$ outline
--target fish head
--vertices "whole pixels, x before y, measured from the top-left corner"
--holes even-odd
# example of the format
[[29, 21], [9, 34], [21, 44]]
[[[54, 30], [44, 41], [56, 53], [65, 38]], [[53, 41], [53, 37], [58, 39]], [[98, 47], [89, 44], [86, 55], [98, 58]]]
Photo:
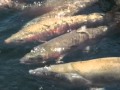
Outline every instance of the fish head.
[[52, 66], [45, 67], [47, 66], [40, 68], [38, 68], [33, 70], [29, 70], [29, 73], [32, 75], [37, 76], [42, 78], [46, 78], [53, 81], [53, 79], [55, 84], [57, 81], [57, 84], [62, 85], [64, 85], [69, 87], [73, 86], [71, 87], [87, 87], [91, 85], [91, 82], [80, 75], [76, 72], [72, 73], [74, 72], [66, 72], [62, 73], [58, 72], [54, 72], [51, 67]]
[[33, 38], [34, 35], [33, 34], [29, 34], [29, 32], [19, 31], [21, 32], [16, 32], [18, 33], [14, 34], [8, 38], [4, 41], [6, 43], [4, 44], [9, 44], [22, 45], [23, 44], [32, 42], [32, 44], [35, 40], [33, 39], [37, 37], [35, 37]]
[[24, 56], [24, 57], [20, 59], [20, 63], [25, 64], [42, 64], [46, 63], [47, 59], [46, 57], [47, 57], [46, 51], [41, 48], [36, 47], [32, 50], [30, 51], [32, 52], [30, 52]]
[[41, 55], [30, 53], [26, 54], [23, 58], [20, 59], [20, 63], [25, 64], [35, 64], [44, 63], [42, 64], [46, 63], [46, 62]]
[[55, 50], [57, 49], [53, 47], [52, 49], [51, 47], [48, 43], [44, 43], [39, 45], [35, 47], [34, 46], [34, 50], [33, 48], [30, 53], [26, 54], [20, 61], [21, 63], [26, 64], [38, 64], [51, 63], [55, 63], [58, 59], [59, 61], [59, 57], [61, 60], [62, 56], [60, 52], [62, 52], [60, 50], [62, 49], [58, 50], [59, 49]]

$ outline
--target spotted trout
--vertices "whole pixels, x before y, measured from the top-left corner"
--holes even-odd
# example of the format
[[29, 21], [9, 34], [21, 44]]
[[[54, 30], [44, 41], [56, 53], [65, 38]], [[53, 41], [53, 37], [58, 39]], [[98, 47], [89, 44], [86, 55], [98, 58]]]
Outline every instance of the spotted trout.
[[103, 25], [111, 21], [112, 21], [113, 17], [107, 15], [107, 16], [103, 14], [97, 13], [93, 13], [89, 15], [81, 15], [69, 17], [57, 18], [58, 19], [54, 18], [50, 18], [46, 20], [44, 20], [40, 22], [33, 25], [31, 25], [27, 27], [24, 28], [18, 32], [7, 39], [6, 38], [5, 43], [9, 44], [13, 43], [15, 44], [19, 44], [30, 43], [30, 42], [34, 43], [39, 42], [39, 43], [47, 41], [53, 38], [63, 34], [67, 32], [69, 32], [69, 30], [74, 30], [78, 28], [83, 25], [89, 26], [93, 27], [91, 26]]
[[[84, 15], [71, 17], [67, 17], [67, 16], [71, 16], [78, 12], [78, 11], [83, 9], [88, 6], [93, 4], [94, 3], [98, 1], [96, 0], [89, 0], [85, 1], [77, 0], [76, 1], [72, 0], [68, 0], [67, 3], [66, 3], [61, 6], [59, 6], [51, 11], [51, 12], [48, 13], [43, 15], [43, 16], [38, 17], [35, 19], [34, 19], [24, 26], [20, 31], [15, 34], [12, 35], [12, 36], [5, 40], [5, 43], [9, 44], [12, 43], [10, 44], [14, 43], [13, 44], [17, 43], [18, 45], [21, 44], [31, 42], [39, 42], [48, 40], [53, 37], [58, 36], [66, 32], [68, 31], [66, 30], [73, 29], [68, 27], [77, 26], [74, 24], [79, 23], [81, 23], [100, 20], [101, 18], [101, 21], [103, 17], [100, 16], [102, 15], [92, 14], [90, 16]], [[65, 17], [66, 15], [66, 18], [59, 18], [61, 17]], [[76, 29], [75, 27], [74, 29]]]
[[52, 61], [57, 61], [55, 62], [59, 63], [61, 59], [62, 60], [63, 57], [71, 52], [72, 52], [78, 49], [78, 48], [81, 49], [85, 48], [88, 45], [93, 43], [97, 40], [99, 40], [104, 37], [104, 36], [108, 30], [107, 26], [100, 26], [96, 28], [87, 28], [84, 26], [80, 28], [80, 29], [72, 31], [71, 32], [60, 36], [53, 39], [49, 41], [39, 45], [35, 47], [34, 48], [31, 52], [25, 55], [20, 61], [21, 63], [28, 64], [33, 64], [46, 63]]

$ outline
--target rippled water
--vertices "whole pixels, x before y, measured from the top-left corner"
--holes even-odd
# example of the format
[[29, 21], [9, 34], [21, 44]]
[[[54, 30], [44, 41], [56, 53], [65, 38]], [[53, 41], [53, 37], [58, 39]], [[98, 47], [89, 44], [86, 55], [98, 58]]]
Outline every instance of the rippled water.
[[[4, 12], [6, 13], [0, 14], [1, 19], [0, 17], [0, 90], [69, 90], [59, 85], [55, 85], [53, 81], [47, 80], [29, 75], [28, 70], [31, 69], [38, 67], [38, 66], [23, 65], [19, 63], [19, 59], [26, 53], [30, 51], [30, 49], [26, 48], [18, 48], [6, 46], [3, 45], [3, 41], [12, 34], [16, 32], [27, 22], [31, 19], [32, 19], [31, 17], [21, 16], [21, 13], [12, 11], [6, 12], [8, 11]], [[120, 38], [119, 34], [115, 34], [113, 35], [112, 35], [103, 39], [103, 40], [99, 42], [95, 45], [91, 46], [91, 48], [90, 52], [80, 52], [80, 54], [73, 55], [72, 57], [67, 57], [64, 59], [67, 63], [71, 59], [73, 60], [79, 57], [79, 58], [83, 60], [93, 58], [99, 57], [116, 56], [120, 56]], [[120, 90], [120, 88], [117, 87], [119, 86], [114, 86], [112, 87], [107, 87], [107, 90]]]

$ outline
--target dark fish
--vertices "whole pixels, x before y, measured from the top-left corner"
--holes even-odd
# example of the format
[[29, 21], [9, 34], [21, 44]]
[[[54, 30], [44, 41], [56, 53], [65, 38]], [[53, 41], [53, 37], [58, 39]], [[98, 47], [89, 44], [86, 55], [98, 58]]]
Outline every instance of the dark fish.
[[67, 32], [69, 31], [67, 30], [71, 30], [76, 29], [83, 25], [89, 26], [93, 27], [92, 26], [102, 25], [106, 23], [110, 22], [113, 17], [112, 18], [102, 14], [97, 13], [93, 13], [89, 15], [81, 15], [69, 17], [57, 18], [50, 18], [39, 22], [33, 25], [31, 25], [27, 27], [24, 28], [17, 33], [13, 35], [7, 39], [6, 38], [5, 43], [10, 44], [19, 44], [17, 45], [30, 42], [34, 43], [32, 42], [42, 42], [47, 41], [55, 37], [63, 34]]
[[117, 6], [119, 7], [120, 5], [120, 0], [113, 0], [115, 1]]
[[69, 33], [62, 35], [47, 42], [40, 45], [39, 45], [32, 50], [31, 51], [31, 52], [25, 55], [20, 61], [21, 63], [28, 64], [47, 63], [45, 62], [56, 61], [58, 64], [62, 58], [67, 54], [73, 51], [79, 49], [77, 48], [81, 49], [85, 47], [89, 44], [95, 42], [95, 40], [99, 40], [100, 38], [104, 38], [103, 37], [108, 30], [107, 26], [102, 26], [95, 28], [87, 28], [84, 26], [80, 28], [80, 29], [72, 31]]
[[108, 86], [116, 84], [120, 84], [120, 57], [105, 57], [107, 58], [102, 58], [94, 59], [86, 61], [82, 61], [74, 62], [63, 64], [53, 65], [46, 67], [38, 68], [33, 70], [29, 70], [29, 73], [35, 76], [36, 76], [49, 79], [53, 81], [53, 79], [55, 83], [63, 85], [67, 87], [82, 87], [82, 86], [90, 88], [96, 88], [91, 90], [102, 90], [97, 88], [105, 88], [103, 87]]

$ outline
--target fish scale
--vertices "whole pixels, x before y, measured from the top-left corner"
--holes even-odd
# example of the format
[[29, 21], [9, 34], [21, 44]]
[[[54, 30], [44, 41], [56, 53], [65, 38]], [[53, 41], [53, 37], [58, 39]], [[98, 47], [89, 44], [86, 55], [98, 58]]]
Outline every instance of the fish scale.
[[[84, 25], [93, 27], [91, 26], [95, 25], [93, 26], [103, 24], [108, 22], [112, 19], [110, 18], [109, 18], [102, 14], [94, 13], [93, 14], [87, 15], [81, 15], [69, 17], [65, 17], [57, 19], [56, 18], [52, 18], [39, 22], [34, 25], [32, 25], [28, 27], [24, 28], [20, 31], [17, 33], [13, 35], [9, 38], [4, 41], [9, 44], [10, 43], [19, 43], [26, 42], [26, 44], [28, 39], [33, 37], [33, 38], [33, 39], [29, 40], [31, 42], [36, 42], [41, 40], [41, 41], [45, 41], [49, 40], [49, 37], [54, 37], [57, 36], [61, 35], [65, 33], [69, 30], [76, 29], [81, 26]], [[52, 32], [53, 33], [52, 35], [50, 34], [48, 37], [48, 34], [41, 35], [44, 33], [51, 33]], [[62, 27], [67, 27], [65, 28], [63, 28], [61, 29], [62, 24], [64, 26]], [[34, 36], [36, 38], [34, 39], [34, 38]], [[45, 40], [42, 40], [43, 38]], [[65, 25], [63, 24], [66, 23]], [[53, 32], [58, 32], [56, 33]], [[68, 28], [67, 26], [68, 24]], [[37, 35], [39, 36], [36, 36]]]
[[91, 42], [91, 45], [94, 41], [95, 43], [95, 39], [100, 40], [100, 38], [104, 38], [102, 37], [107, 33], [108, 29], [107, 26], [99, 26], [101, 27], [93, 28], [87, 28], [81, 27], [80, 29], [72, 31], [69, 33], [67, 33], [51, 40], [40, 45], [39, 45], [32, 50], [33, 51], [29, 53], [24, 56], [20, 61], [21, 63], [28, 64], [33, 64], [54, 61], [59, 62], [63, 57], [71, 52], [72, 52], [78, 49], [78, 48], [81, 49], [85, 48], [85, 46], [90, 44]]
[[[23, 27], [20, 31], [21, 32], [16, 32], [18, 33], [14, 34], [9, 38], [5, 40], [5, 43], [10, 44], [10, 43], [13, 44], [17, 44], [17, 45], [29, 42], [31, 40], [33, 40], [30, 42], [32, 42], [36, 41], [37, 43], [37, 40], [31, 39], [32, 37], [31, 37], [30, 36], [32, 36], [31, 33], [41, 33], [40, 35], [43, 33], [41, 32], [45, 32], [49, 30], [49, 32], [53, 31], [50, 29], [55, 29], [55, 26], [56, 24], [60, 26], [62, 23], [59, 25], [59, 23], [62, 21], [59, 19], [63, 19], [61, 18], [61, 14], [63, 14], [62, 17], [65, 16], [71, 16], [78, 12], [79, 11], [84, 9], [84, 8], [89, 6], [95, 3], [96, 2], [98, 2], [98, 0], [86, 0], [88, 1], [78, 0], [74, 1], [74, 0], [70, 2], [69, 0], [65, 2], [68, 2], [61, 6], [57, 6], [59, 7], [54, 9], [56, 10], [52, 10], [52, 11], [48, 13], [43, 15], [43, 16], [38, 17], [35, 19], [34, 19], [24, 26]], [[68, 18], [70, 19], [65, 19], [64, 17], [63, 21], [67, 22], [69, 25], [69, 21], [72, 19]], [[35, 37], [36, 34], [33, 35], [35, 39], [36, 38], [39, 39], [38, 42], [41, 41], [45, 41], [39, 38], [40, 37]], [[55, 22], [53, 21], [57, 18], [58, 19], [57, 22]], [[45, 24], [46, 26], [46, 23], [48, 27], [44, 27]], [[68, 27], [68, 29], [64, 31], [64, 33], [69, 29]], [[31, 34], [28, 37], [27, 35], [30, 33]], [[49, 36], [51, 37], [55, 37], [54, 36], [54, 33], [53, 35], [52, 33], [53, 36]], [[45, 35], [46, 39], [44, 40], [48, 40], [46, 36]], [[47, 30], [46, 30], [49, 26], [50, 28]], [[75, 19], [72, 21], [77, 20], [77, 18]], [[62, 35], [60, 33], [59, 35], [57, 36]], [[77, 23], [71, 22], [75, 24]], [[83, 5], [85, 6], [80, 6]], [[27, 37], [28, 39], [26, 40]], [[50, 17], [51, 19], [49, 19]], [[55, 18], [55, 19], [54, 19], [52, 18]], [[60, 30], [58, 31], [60, 32]], [[29, 39], [29, 37], [31, 38]], [[56, 36], [58, 35], [55, 35]]]

